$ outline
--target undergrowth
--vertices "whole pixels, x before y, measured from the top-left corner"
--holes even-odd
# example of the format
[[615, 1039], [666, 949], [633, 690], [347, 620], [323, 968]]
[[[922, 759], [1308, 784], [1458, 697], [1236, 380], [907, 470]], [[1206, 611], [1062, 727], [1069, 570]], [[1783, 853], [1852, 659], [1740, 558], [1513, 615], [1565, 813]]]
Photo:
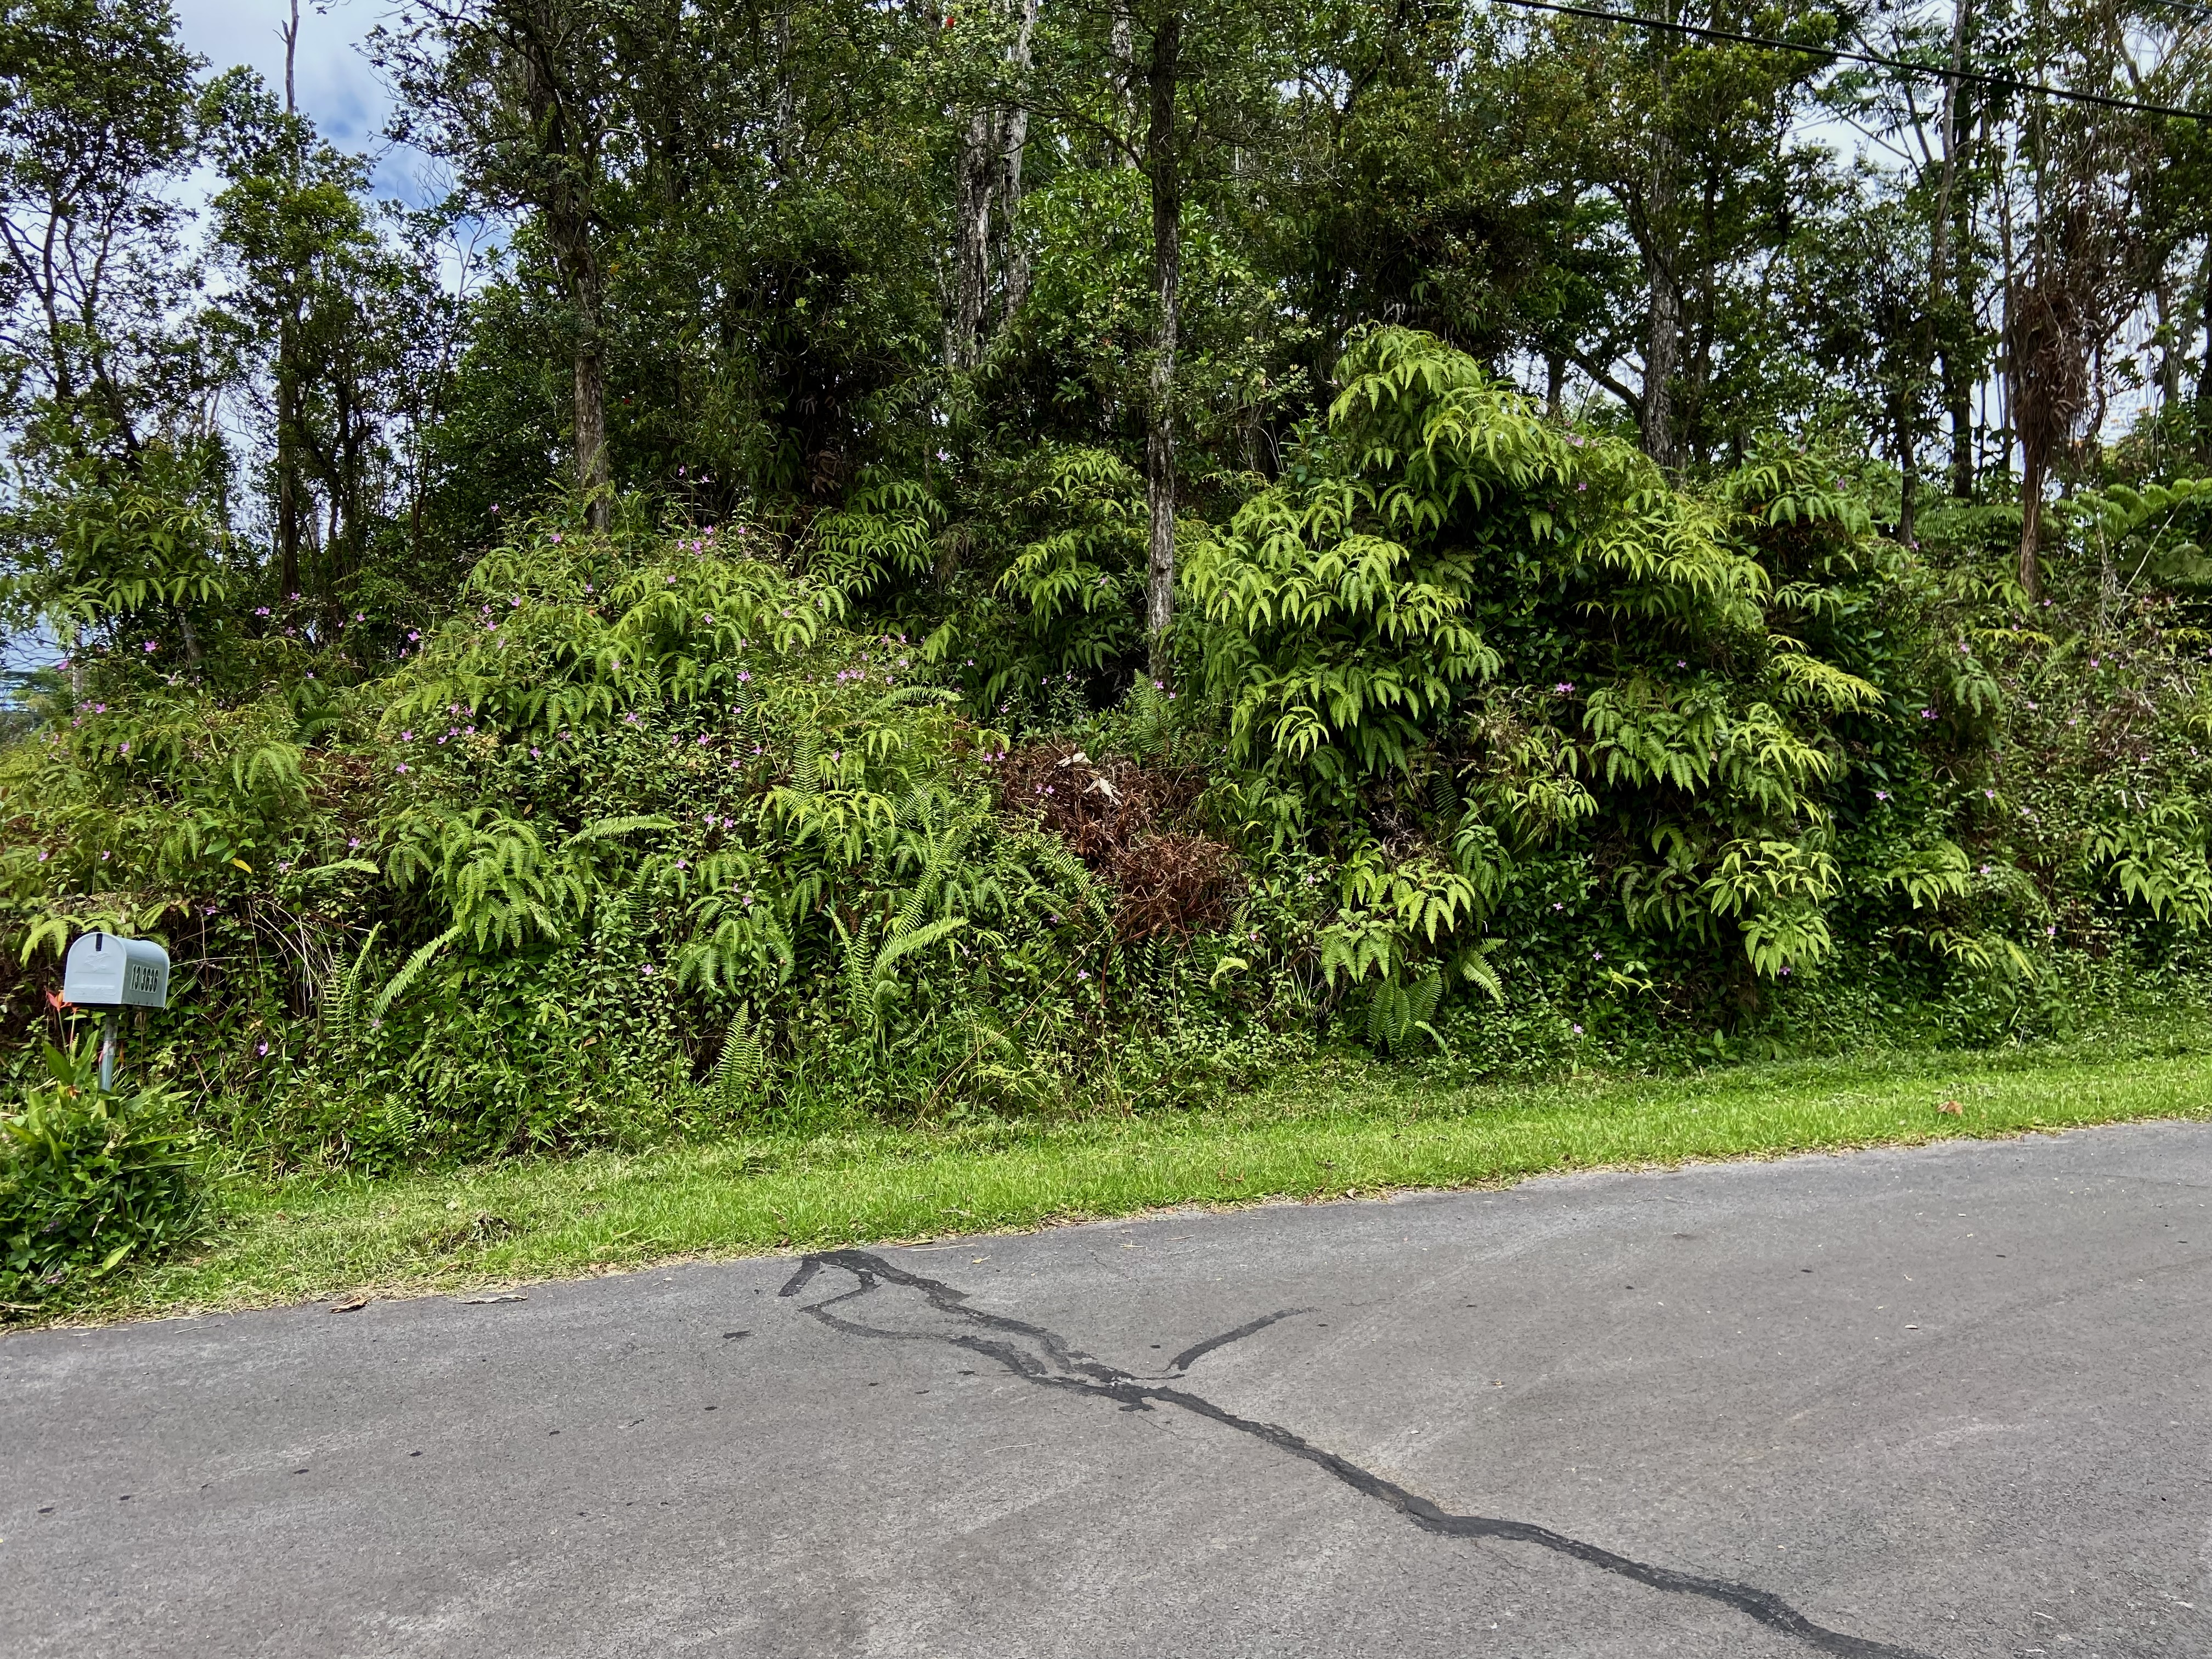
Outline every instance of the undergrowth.
[[2046, 593], [2018, 588], [1999, 532], [1966, 509], [1926, 523], [1917, 550], [1880, 533], [1865, 480], [1837, 457], [1768, 441], [1709, 479], [1670, 479], [1620, 438], [1557, 422], [1434, 339], [1385, 328], [1353, 345], [1330, 414], [1210, 524], [1187, 518], [1172, 678], [1150, 679], [1122, 609], [1144, 560], [1140, 480], [1112, 458], [1055, 449], [987, 503], [922, 478], [878, 477], [832, 510], [700, 525], [633, 496], [597, 532], [579, 503], [511, 517], [441, 619], [313, 611], [264, 592], [219, 536], [103, 496], [80, 504], [131, 579], [76, 573], [46, 599], [84, 643], [0, 756], [0, 991], [18, 1089], [77, 1022], [54, 1000], [61, 950], [88, 927], [160, 938], [175, 959], [172, 1006], [131, 1031], [128, 1061], [252, 1170], [389, 1170], [730, 1134], [1107, 1118], [1207, 1104], [1352, 1049], [1449, 1084], [1915, 1045], [2019, 1047], [2196, 1002], [2203, 981], [2212, 723], [2191, 571], [2203, 492], [2087, 495], [2068, 506]]

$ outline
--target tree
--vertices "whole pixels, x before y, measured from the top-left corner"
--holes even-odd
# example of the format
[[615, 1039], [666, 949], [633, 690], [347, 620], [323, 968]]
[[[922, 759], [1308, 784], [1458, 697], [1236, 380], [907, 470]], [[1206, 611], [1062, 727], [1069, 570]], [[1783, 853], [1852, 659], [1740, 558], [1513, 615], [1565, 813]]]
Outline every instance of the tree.
[[[1602, 196], [1611, 213], [1584, 222], [1601, 234], [1624, 236], [1634, 252], [1637, 289], [1615, 300], [1634, 311], [1593, 341], [1557, 345], [1596, 385], [1613, 393], [1636, 417], [1643, 448], [1664, 466], [1709, 457], [1741, 429], [1741, 413], [1718, 417], [1717, 402], [1743, 387], [1722, 386], [1729, 312], [1764, 283], [1789, 233], [1791, 206], [1813, 165], [1806, 147], [1790, 137], [1795, 116], [1825, 65], [1820, 55], [1690, 40], [1663, 25], [1736, 28], [1750, 21], [1723, 0], [1696, 8], [1659, 0], [1644, 9], [1658, 28], [1564, 19], [1529, 27], [1521, 72], [1553, 82], [1528, 139], [1541, 147], [1553, 188]], [[1802, 29], [1816, 47], [1832, 35], [1832, 21], [1815, 15]], [[1633, 387], [1620, 379], [1616, 353], [1636, 358]]]
[[463, 186], [494, 212], [536, 214], [568, 301], [565, 322], [573, 371], [574, 473], [595, 526], [607, 524], [611, 477], [607, 438], [605, 361], [606, 269], [602, 244], [608, 227], [611, 177], [626, 155], [624, 76], [637, 43], [676, 23], [673, 7], [617, 5], [613, 0], [415, 0], [397, 31], [378, 31], [378, 59], [394, 76], [404, 100], [397, 131], [451, 162]]
[[[230, 386], [266, 412], [277, 589], [289, 597], [310, 590], [327, 613], [336, 611], [361, 568], [383, 499], [377, 476], [388, 464], [388, 423], [408, 398], [399, 384], [410, 373], [404, 337], [441, 309], [433, 283], [419, 259], [387, 240], [371, 212], [366, 163], [320, 142], [309, 121], [282, 107], [250, 71], [235, 70], [213, 82], [204, 99], [204, 117], [223, 185], [209, 205], [211, 252], [233, 281], [204, 319], [230, 369]], [[313, 574], [303, 576], [303, 552], [312, 556]]]
[[168, 0], [25, 0], [0, 12], [0, 247], [4, 247], [4, 347], [27, 373], [46, 419], [37, 422], [42, 439], [71, 451], [110, 444], [126, 460], [139, 451], [149, 398], [129, 363], [134, 329], [155, 327], [175, 282], [171, 239], [179, 211], [160, 191], [161, 182], [187, 164], [192, 151], [191, 78], [200, 62], [179, 46]]

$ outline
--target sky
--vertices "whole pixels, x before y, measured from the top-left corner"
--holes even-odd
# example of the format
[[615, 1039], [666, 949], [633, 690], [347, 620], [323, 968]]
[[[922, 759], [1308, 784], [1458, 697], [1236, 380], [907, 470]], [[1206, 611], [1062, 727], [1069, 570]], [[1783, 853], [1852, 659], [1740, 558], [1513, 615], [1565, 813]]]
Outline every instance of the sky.
[[[415, 179], [422, 160], [408, 151], [395, 152], [379, 135], [389, 112], [390, 98], [359, 45], [394, 9], [389, 0], [307, 0], [302, 5], [295, 78], [300, 107], [337, 149], [369, 152], [379, 159], [374, 183], [380, 194], [396, 195], [418, 204], [423, 195]], [[218, 71], [238, 64], [249, 64], [282, 96], [284, 50], [278, 31], [289, 15], [288, 0], [174, 0], [184, 42]]]

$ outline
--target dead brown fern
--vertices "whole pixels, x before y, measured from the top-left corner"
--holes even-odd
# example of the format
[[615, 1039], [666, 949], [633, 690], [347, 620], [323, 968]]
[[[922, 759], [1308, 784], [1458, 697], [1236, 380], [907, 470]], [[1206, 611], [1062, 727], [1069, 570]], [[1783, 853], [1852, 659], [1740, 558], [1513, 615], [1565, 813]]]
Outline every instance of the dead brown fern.
[[1073, 852], [1115, 890], [1115, 937], [1124, 945], [1161, 936], [1182, 938], [1227, 926], [1243, 886], [1240, 864], [1234, 849], [1191, 830], [1185, 821], [1203, 781], [1188, 772], [1143, 768], [1124, 758], [1094, 760], [1073, 743], [1039, 744], [1010, 752], [996, 764], [1002, 808], [1030, 817], [1066, 841]]

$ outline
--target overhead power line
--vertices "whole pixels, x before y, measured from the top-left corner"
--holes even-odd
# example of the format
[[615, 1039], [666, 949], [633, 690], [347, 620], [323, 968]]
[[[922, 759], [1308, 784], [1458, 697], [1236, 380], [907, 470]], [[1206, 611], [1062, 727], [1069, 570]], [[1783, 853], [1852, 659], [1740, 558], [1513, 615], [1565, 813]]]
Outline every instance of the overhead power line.
[[2197, 3], [2192, 0], [2147, 0], [2147, 3], [2160, 9], [2203, 18], [2212, 18], [2212, 6]]
[[1822, 46], [1736, 31], [1635, 15], [1545, 0], [1499, 0], [1502, 4], [1697, 38], [1803, 54], [1832, 62], [1852, 63], [1893, 70], [1937, 81], [1956, 81], [2041, 95], [2059, 100], [2207, 123], [2212, 121], [2212, 112], [2139, 102], [2103, 94], [2059, 88], [2015, 77], [1914, 62], [1869, 52]]

